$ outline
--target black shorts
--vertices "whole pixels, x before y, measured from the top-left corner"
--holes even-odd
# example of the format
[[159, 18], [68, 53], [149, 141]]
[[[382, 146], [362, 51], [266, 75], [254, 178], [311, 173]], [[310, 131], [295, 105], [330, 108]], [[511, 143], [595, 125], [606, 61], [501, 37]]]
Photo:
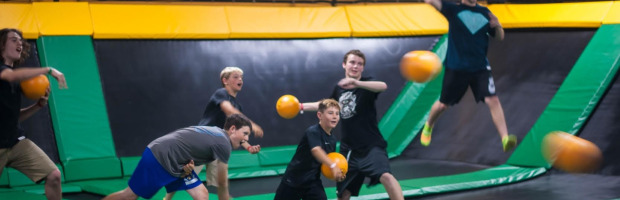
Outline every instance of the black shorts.
[[305, 187], [293, 187], [288, 185], [282, 181], [277, 189], [274, 200], [297, 200], [301, 199], [306, 200], [325, 200], [327, 199], [325, 191], [321, 181], [315, 181], [309, 184]]
[[467, 90], [468, 86], [470, 86], [476, 102], [484, 101], [484, 97], [494, 96], [496, 95], [495, 86], [492, 75], [490, 70], [490, 66], [487, 66], [487, 69], [473, 72], [456, 70], [445, 68], [442, 90], [439, 102], [450, 106], [457, 104], [463, 96]]
[[342, 194], [345, 189], [351, 192], [351, 196], [358, 196], [365, 177], [369, 177], [370, 181], [367, 186], [369, 187], [380, 183], [380, 177], [385, 173], [392, 173], [389, 164], [389, 159], [386, 151], [384, 148], [374, 147], [365, 152], [358, 152], [350, 151], [345, 145], [341, 144], [341, 153], [347, 158], [349, 170], [346, 175], [346, 179], [344, 181], [337, 183], [337, 193], [338, 197], [342, 197]]

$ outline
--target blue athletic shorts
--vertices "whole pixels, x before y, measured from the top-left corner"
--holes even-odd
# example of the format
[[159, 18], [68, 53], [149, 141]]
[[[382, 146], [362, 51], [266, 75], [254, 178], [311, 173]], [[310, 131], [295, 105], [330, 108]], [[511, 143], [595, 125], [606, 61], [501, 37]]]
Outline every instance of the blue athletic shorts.
[[194, 188], [202, 184], [196, 173], [192, 171], [192, 175], [185, 178], [181, 178], [173, 176], [165, 170], [152, 154], [150, 148], [146, 148], [138, 164], [129, 181], [129, 186], [134, 193], [141, 197], [148, 199], [152, 198], [161, 187], [166, 187], [166, 192], [171, 192], [181, 190], [186, 190]]

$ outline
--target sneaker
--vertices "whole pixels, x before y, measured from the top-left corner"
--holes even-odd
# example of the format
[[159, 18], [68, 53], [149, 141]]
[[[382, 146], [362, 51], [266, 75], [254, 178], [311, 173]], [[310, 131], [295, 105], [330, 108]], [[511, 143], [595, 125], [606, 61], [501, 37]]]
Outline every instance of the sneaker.
[[503, 138], [502, 140], [503, 150], [505, 152], [512, 150], [517, 146], [517, 138], [515, 135], [511, 134], [507, 135], [509, 136]]
[[425, 125], [423, 129], [422, 134], [420, 138], [420, 141], [423, 146], [427, 146], [430, 145], [431, 139], [432, 128], [429, 127], [428, 123], [425, 123]]

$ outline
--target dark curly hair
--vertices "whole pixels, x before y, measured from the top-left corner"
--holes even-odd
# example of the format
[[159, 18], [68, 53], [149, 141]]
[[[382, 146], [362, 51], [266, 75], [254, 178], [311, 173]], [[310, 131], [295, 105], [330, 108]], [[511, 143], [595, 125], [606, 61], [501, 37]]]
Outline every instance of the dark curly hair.
[[[30, 55], [30, 44], [26, 41], [23, 39], [23, 35], [22, 32], [17, 29], [5, 28], [0, 30], [0, 52], [4, 52], [5, 48], [4, 50], [6, 44], [8, 40], [8, 36], [10, 32], [14, 32], [18, 34], [21, 38], [22, 42], [22, 49], [20, 59], [14, 62], [13, 65], [15, 65], [23, 63]], [[0, 61], [4, 64], [4, 57], [0, 57]]]

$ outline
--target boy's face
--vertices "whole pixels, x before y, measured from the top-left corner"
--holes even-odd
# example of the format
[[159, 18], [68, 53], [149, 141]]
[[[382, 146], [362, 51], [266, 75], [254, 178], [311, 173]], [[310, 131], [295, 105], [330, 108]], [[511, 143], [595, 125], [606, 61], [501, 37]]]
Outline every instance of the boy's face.
[[232, 72], [228, 78], [225, 78], [223, 79], [225, 87], [231, 88], [232, 90], [237, 92], [241, 91], [243, 84], [243, 76], [240, 72], [234, 71], [236, 72]]
[[353, 54], [349, 54], [345, 63], [343, 63], [343, 68], [345, 69], [345, 73], [346, 77], [357, 79], [359, 79], [364, 69], [365, 62], [362, 58], [358, 56]]
[[5, 60], [5, 64], [9, 64], [12, 65], [14, 61], [20, 60], [21, 56], [21, 52], [23, 47], [22, 38], [15, 32], [9, 32], [7, 35], [7, 40], [4, 47], [3, 46], [2, 56]]
[[249, 140], [250, 130], [251, 129], [247, 126], [244, 126], [240, 128], [237, 129], [237, 127], [233, 126], [228, 130], [230, 136], [231, 144], [232, 142], [233, 149], [237, 149], [241, 144], [241, 143], [245, 142]]
[[340, 118], [339, 111], [337, 108], [332, 106], [333, 107], [329, 107], [322, 112], [317, 112], [317, 115], [319, 119], [319, 123], [324, 126], [326, 126], [332, 129], [336, 127], [338, 123]]

